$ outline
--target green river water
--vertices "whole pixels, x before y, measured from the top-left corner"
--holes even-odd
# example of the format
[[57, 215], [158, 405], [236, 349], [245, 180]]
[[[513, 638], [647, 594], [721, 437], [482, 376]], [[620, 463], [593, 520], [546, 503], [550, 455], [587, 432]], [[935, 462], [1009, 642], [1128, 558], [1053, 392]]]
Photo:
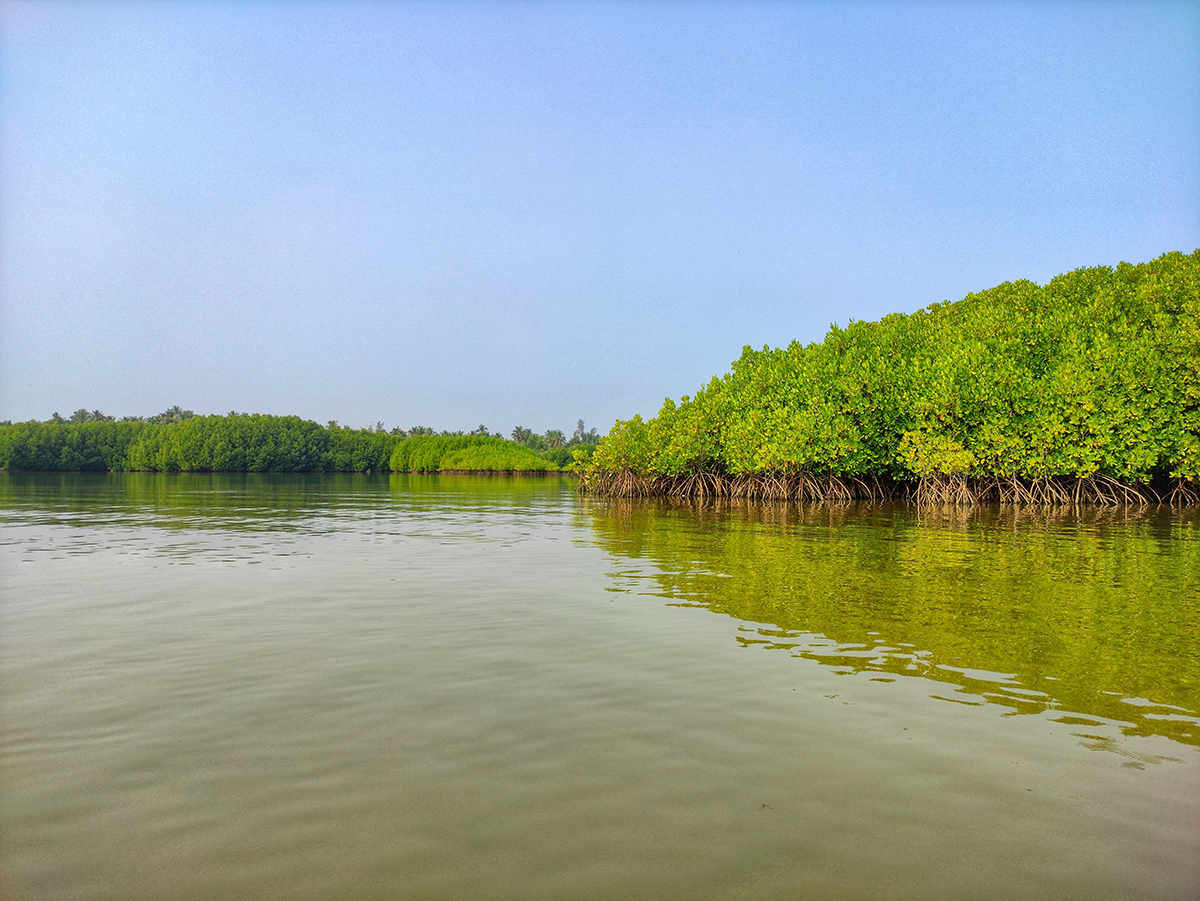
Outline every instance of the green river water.
[[1200, 515], [1195, 511], [922, 511], [887, 505], [844, 507], [578, 499], [568, 477], [0, 474], [0, 899], [928, 899], [1199, 899], [1200, 887]]

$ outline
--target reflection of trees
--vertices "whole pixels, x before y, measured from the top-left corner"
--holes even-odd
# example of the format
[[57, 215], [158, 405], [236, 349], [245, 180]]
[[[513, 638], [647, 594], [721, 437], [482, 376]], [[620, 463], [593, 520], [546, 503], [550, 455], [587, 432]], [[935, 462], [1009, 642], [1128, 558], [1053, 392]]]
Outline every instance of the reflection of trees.
[[0, 511], [20, 510], [22, 517], [42, 518], [61, 524], [94, 525], [99, 513], [108, 527], [258, 531], [286, 531], [305, 528], [339, 515], [375, 515], [386, 509], [430, 509], [442, 513], [457, 508], [575, 505], [573, 495], [556, 472], [540, 477], [513, 475], [313, 473], [132, 473], [20, 472], [0, 475]]
[[[956, 684], [1018, 711], [1039, 711], [1052, 707], [1134, 723], [1134, 729], [1200, 745], [1200, 728], [1185, 719], [1200, 716], [1200, 656], [1194, 639], [1200, 632], [1200, 514], [1193, 510], [1135, 514], [1125, 510], [1092, 509], [1076, 515], [1048, 510], [911, 510], [894, 506], [769, 504], [726, 500], [691, 503], [587, 498], [584, 508], [600, 546], [617, 556], [651, 561], [650, 593], [763, 626], [743, 633], [743, 640], [859, 671], [922, 675]], [[1142, 698], [1183, 710], [1132, 707], [1126, 699]], [[1013, 675], [996, 683], [986, 673]], [[1179, 720], [1155, 719], [1159, 715], [1182, 715]]]

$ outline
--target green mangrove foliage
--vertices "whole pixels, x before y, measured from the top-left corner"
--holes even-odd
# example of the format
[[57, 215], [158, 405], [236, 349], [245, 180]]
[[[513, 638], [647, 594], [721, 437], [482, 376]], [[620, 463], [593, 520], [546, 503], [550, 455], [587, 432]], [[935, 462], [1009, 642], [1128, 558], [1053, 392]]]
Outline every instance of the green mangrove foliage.
[[540, 454], [523, 445], [489, 434], [483, 426], [469, 434], [433, 434], [433, 429], [415, 428], [410, 435], [398, 429], [386, 433], [380, 423], [373, 429], [352, 429], [330, 422], [325, 426], [293, 416], [231, 413], [227, 415], [200, 416], [176, 407], [157, 417], [120, 420], [83, 410], [69, 420], [57, 415], [51, 421], [0, 424], [0, 468], [9, 470], [191, 472], [422, 472], [452, 471], [551, 472], [575, 466], [584, 455], [574, 446], [556, 448]]
[[520, 444], [499, 437], [478, 435], [441, 435], [437, 436], [410, 436], [397, 444], [390, 458], [390, 470], [400, 472], [472, 471], [479, 472], [519, 472], [558, 471], [559, 467]]
[[191, 471], [310, 472], [333, 469], [333, 456], [341, 449], [333, 430], [326, 430], [316, 423], [293, 417], [278, 417], [254, 414], [232, 414], [225, 416], [197, 416], [147, 430], [143, 438], [130, 448], [126, 469], [170, 472]]
[[1148, 264], [1075, 270], [1044, 285], [1021, 280], [916, 312], [832, 328], [822, 343], [756, 351], [747, 347], [728, 373], [677, 403], [668, 398], [654, 419], [619, 422], [598, 448], [580, 483], [584, 489], [617, 496], [660, 494], [825, 499], [912, 494], [921, 502], [1103, 503], [1200, 500], [1200, 250], [1188, 255], [1171, 252]]
[[91, 420], [70, 424], [60, 417], [59, 421], [18, 423], [0, 426], [0, 464], [4, 469], [94, 471], [126, 469], [130, 446], [136, 442], [147, 427], [145, 423], [138, 421], [118, 422], [107, 420]]

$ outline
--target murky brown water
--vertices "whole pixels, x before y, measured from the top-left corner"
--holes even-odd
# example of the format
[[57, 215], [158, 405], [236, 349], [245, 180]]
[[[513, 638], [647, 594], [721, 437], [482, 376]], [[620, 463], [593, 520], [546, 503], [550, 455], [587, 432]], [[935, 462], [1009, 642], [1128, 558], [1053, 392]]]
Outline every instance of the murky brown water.
[[17, 475], [0, 477], [0, 833], [5, 899], [938, 898], [1200, 898], [1200, 526], [1193, 515], [933, 516], [886, 508], [830, 509], [578, 501], [566, 480], [470, 477]]

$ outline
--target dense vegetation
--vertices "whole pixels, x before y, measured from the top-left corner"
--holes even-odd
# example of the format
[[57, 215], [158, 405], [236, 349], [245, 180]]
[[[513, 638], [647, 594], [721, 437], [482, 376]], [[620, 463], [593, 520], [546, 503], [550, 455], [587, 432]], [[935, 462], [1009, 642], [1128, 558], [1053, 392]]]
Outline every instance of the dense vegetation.
[[557, 471], [559, 467], [523, 446], [499, 437], [446, 435], [448, 436], [414, 436], [403, 439], [395, 447], [390, 457], [389, 468], [393, 471], [406, 472], [465, 471]]
[[99, 411], [79, 410], [67, 420], [56, 413], [48, 422], [0, 423], [0, 468], [16, 470], [195, 472], [425, 472], [448, 471], [545, 472], [571, 468], [588, 458], [598, 439], [594, 429], [585, 433], [582, 421], [571, 441], [564, 441], [562, 431], [546, 433], [559, 439], [554, 447], [533, 447], [528, 430], [517, 427], [527, 441], [508, 441], [481, 426], [471, 433], [436, 433], [429, 427], [384, 431], [382, 424], [366, 429], [345, 428], [332, 421], [325, 426], [298, 417], [234, 413], [204, 417], [175, 407], [154, 417], [127, 417], [119, 421]]
[[1080, 269], [1041, 285], [1021, 280], [916, 312], [832, 329], [822, 343], [744, 352], [730, 372], [677, 403], [668, 398], [656, 418], [618, 422], [597, 451], [580, 484], [586, 489], [619, 496], [658, 494], [796, 498], [800, 499], [913, 494], [919, 501], [972, 503], [981, 500], [1048, 503], [1200, 500], [1200, 253], [1170, 253], [1148, 264]]

